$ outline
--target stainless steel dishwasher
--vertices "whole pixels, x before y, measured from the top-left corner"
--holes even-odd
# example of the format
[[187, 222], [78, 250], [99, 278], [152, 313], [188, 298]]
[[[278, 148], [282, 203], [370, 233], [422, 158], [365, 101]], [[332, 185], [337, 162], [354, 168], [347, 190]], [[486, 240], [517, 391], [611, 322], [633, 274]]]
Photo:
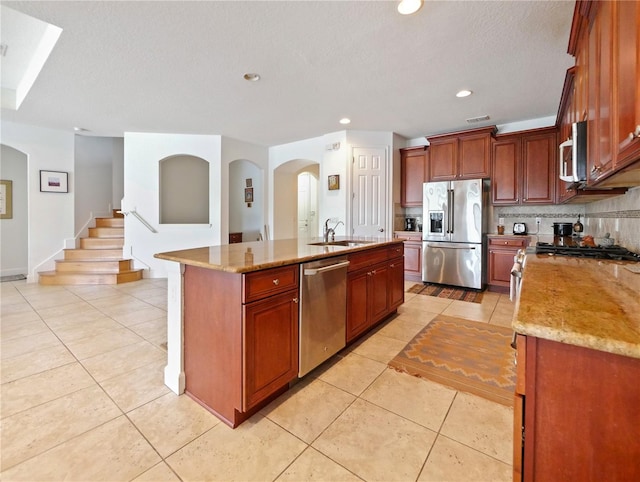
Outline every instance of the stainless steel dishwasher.
[[348, 261], [346, 257], [333, 257], [307, 263], [301, 264], [300, 304], [299, 355], [299, 376], [302, 377], [343, 348], [346, 344], [346, 300], [347, 290], [346, 286]]

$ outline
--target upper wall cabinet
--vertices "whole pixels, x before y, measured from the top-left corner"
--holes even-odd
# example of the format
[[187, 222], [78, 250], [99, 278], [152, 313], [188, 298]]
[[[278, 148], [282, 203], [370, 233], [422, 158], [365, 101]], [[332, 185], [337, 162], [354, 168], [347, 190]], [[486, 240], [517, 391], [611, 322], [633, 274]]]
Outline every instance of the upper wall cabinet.
[[428, 137], [430, 154], [430, 159], [428, 165], [428, 181], [439, 181], [459, 179], [467, 179], [486, 178], [490, 177], [490, 162], [491, 140], [496, 131], [495, 125], [483, 128], [442, 135]]
[[614, 107], [617, 113], [613, 127], [614, 131], [613, 143], [615, 168], [621, 168], [640, 158], [640, 1], [620, 1], [613, 2], [614, 22], [614, 76], [613, 83]]
[[429, 151], [427, 146], [420, 146], [410, 148], [400, 149], [401, 159], [401, 204], [404, 207], [417, 206], [422, 206], [423, 184], [426, 180], [429, 158]]
[[[578, 109], [578, 120], [588, 119], [588, 143], [587, 186], [591, 188], [610, 188], [640, 185], [640, 3], [636, 1], [578, 1], [571, 34], [575, 41], [576, 69], [576, 85], [586, 85], [587, 103], [584, 117]], [[575, 103], [581, 104], [582, 95], [576, 86]]]
[[492, 154], [491, 158], [493, 175], [491, 179], [492, 201], [493, 205], [542, 204], [553, 204], [555, 200], [556, 156], [557, 137], [555, 127], [519, 132], [497, 137], [492, 145]]

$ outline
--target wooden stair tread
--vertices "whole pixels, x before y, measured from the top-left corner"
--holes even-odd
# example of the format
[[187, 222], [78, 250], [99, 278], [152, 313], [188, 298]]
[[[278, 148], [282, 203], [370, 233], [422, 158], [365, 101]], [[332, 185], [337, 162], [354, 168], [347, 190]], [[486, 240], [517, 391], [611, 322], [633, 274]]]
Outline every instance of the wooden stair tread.
[[79, 285], [102, 284], [116, 284], [134, 281], [142, 279], [143, 269], [132, 269], [132, 259], [123, 258], [122, 249], [124, 245], [124, 215], [113, 210], [113, 218], [96, 218], [96, 227], [89, 228], [89, 237], [80, 238], [79, 248], [64, 249], [64, 259], [56, 260], [56, 270], [39, 272], [39, 283], [46, 285]]

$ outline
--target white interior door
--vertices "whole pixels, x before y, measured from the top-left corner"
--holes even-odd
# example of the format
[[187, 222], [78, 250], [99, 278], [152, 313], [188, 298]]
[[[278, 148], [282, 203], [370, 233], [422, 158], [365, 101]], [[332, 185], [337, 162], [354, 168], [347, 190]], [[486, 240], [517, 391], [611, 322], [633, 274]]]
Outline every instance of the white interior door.
[[354, 148], [353, 153], [352, 176], [353, 195], [352, 202], [352, 232], [354, 236], [385, 236], [388, 230], [387, 223], [387, 198], [388, 194], [387, 175], [387, 156], [385, 147], [378, 148]]
[[298, 237], [302, 238], [307, 237], [313, 237], [317, 236], [317, 180], [310, 172], [304, 172], [298, 175], [298, 209], [297, 213], [298, 229]]

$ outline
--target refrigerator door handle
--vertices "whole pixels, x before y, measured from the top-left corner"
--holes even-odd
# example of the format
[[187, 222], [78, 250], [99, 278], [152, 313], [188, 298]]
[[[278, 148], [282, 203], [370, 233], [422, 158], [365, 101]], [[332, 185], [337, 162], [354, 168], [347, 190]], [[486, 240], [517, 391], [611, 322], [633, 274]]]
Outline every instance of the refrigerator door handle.
[[450, 216], [450, 228], [449, 226], [450, 231], [449, 231], [452, 235], [454, 232], [454, 221], [455, 223], [454, 216], [455, 211], [454, 200], [454, 190], [450, 189], [449, 193], [450, 197], [450, 203], [449, 201], [450, 210], [449, 208]]
[[429, 248], [448, 249], [469, 250], [474, 250], [477, 248], [474, 246], [444, 246], [441, 244], [430, 243], [426, 245]]

